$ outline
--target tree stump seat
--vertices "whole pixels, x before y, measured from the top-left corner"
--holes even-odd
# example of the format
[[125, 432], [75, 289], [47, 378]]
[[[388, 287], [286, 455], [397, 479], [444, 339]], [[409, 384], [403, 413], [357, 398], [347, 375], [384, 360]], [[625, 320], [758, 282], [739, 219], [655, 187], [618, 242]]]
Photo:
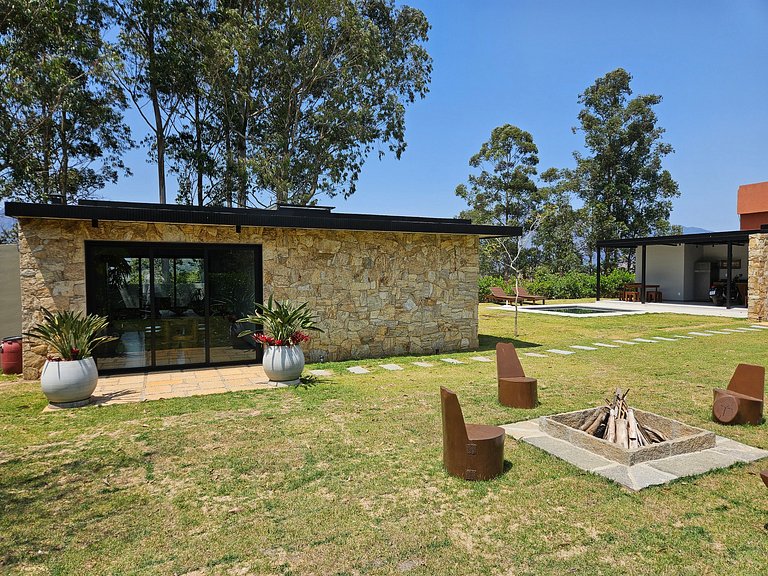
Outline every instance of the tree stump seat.
[[724, 424], [748, 424], [757, 425], [761, 423], [763, 414], [765, 367], [739, 363], [732, 377], [727, 389], [714, 388], [713, 393], [713, 417], [715, 421]]

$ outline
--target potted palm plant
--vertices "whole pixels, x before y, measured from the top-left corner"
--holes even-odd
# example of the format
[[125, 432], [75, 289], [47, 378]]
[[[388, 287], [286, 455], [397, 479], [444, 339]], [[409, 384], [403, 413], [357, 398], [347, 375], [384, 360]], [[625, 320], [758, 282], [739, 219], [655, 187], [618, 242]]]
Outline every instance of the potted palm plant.
[[257, 303], [255, 313], [238, 321], [262, 325], [262, 331], [255, 333], [250, 330], [241, 331], [240, 336], [252, 334], [255, 340], [264, 346], [263, 367], [268, 379], [277, 385], [297, 385], [306, 360], [301, 347], [301, 343], [310, 340], [307, 331], [323, 332], [315, 324], [315, 320], [306, 302], [299, 305], [286, 301], [282, 302], [274, 301], [270, 295], [266, 305]]
[[24, 335], [47, 344], [54, 353], [49, 354], [41, 373], [41, 389], [51, 404], [68, 407], [72, 407], [87, 404], [98, 382], [98, 371], [92, 355], [94, 349], [99, 345], [116, 339], [116, 336], [98, 335], [107, 328], [108, 322], [106, 317], [95, 315], [85, 315], [81, 312], [62, 311], [53, 313], [43, 307], [43, 321]]

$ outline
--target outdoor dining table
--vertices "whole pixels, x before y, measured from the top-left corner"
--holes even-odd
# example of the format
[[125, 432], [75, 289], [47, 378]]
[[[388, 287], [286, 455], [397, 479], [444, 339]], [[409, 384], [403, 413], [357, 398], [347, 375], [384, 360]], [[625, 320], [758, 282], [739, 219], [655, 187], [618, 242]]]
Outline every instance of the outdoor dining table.
[[657, 284], [628, 283], [624, 285], [624, 292], [637, 292], [637, 301], [644, 301], [646, 300], [645, 296], [648, 291], [658, 291], [661, 285]]

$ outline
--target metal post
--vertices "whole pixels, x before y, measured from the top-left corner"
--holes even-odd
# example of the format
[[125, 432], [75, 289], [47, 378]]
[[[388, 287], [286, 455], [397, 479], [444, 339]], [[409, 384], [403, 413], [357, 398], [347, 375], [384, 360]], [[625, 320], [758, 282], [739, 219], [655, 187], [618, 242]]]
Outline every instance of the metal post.
[[641, 278], [641, 301], [644, 305], [646, 302], [646, 287], [645, 289], [646, 282], [646, 248], [647, 248], [646, 244], [642, 244], [642, 255]]
[[727, 265], [726, 280], [727, 284], [726, 289], [726, 308], [729, 309], [731, 308], [731, 301], [732, 291], [731, 287], [732, 281], [732, 248], [733, 246], [732, 241], [728, 241], [727, 248]]
[[601, 251], [599, 246], [597, 246], [597, 254], [596, 261], [597, 265], [596, 274], [596, 301], [599, 301], [601, 296]]

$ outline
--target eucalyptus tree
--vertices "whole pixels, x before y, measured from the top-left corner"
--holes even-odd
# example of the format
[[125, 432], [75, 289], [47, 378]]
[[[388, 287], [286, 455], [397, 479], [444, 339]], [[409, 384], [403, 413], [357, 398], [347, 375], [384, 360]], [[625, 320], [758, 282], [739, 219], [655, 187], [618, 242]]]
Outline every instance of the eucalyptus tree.
[[266, 0], [263, 4], [267, 29], [262, 35], [262, 46], [267, 56], [254, 84], [255, 126], [250, 140], [256, 200], [310, 204], [320, 195], [348, 197], [355, 192], [357, 179], [368, 156], [373, 153], [380, 158], [388, 151], [399, 158], [405, 149], [405, 107], [427, 93], [431, 70], [431, 60], [425, 48], [429, 26], [424, 13], [408, 6], [395, 7], [393, 0]]
[[109, 182], [116, 182], [123, 168], [122, 154], [131, 144], [130, 133], [121, 116], [127, 104], [121, 90], [112, 80], [109, 71], [110, 52], [105, 49], [104, 32], [111, 24], [109, 6], [100, 0], [43, 0], [36, 2], [21, 0], [4, 0], [0, 12], [0, 184], [0, 196], [35, 201], [46, 201], [56, 194], [65, 201], [89, 196]]
[[[679, 195], [678, 187], [668, 170], [662, 167], [662, 159], [673, 151], [673, 147], [661, 140], [665, 130], [659, 126], [654, 107], [661, 103], [662, 97], [654, 94], [640, 95], [632, 98], [631, 75], [620, 67], [598, 79], [580, 95], [579, 102], [583, 107], [579, 114], [579, 127], [572, 130], [584, 133], [586, 154], [573, 153], [578, 166], [570, 174], [573, 189], [583, 202], [583, 211], [587, 225], [586, 238], [590, 251], [594, 251], [597, 240], [663, 234], [670, 230], [669, 217], [672, 207], [671, 199]], [[608, 252], [605, 262], [607, 268], [616, 264], [617, 252]]]
[[116, 49], [120, 59], [120, 65], [116, 67], [114, 77], [119, 82], [150, 130], [150, 136], [145, 141], [150, 147], [150, 154], [157, 166], [159, 202], [166, 203], [166, 157], [167, 139], [172, 130], [180, 100], [180, 94], [187, 78], [186, 55], [181, 44], [172, 40], [171, 32], [176, 22], [179, 10], [183, 9], [185, 3], [172, 0], [111, 0], [116, 10], [119, 34]]
[[525, 250], [522, 243], [529, 243], [535, 230], [539, 226], [547, 198], [539, 189], [534, 179], [537, 173], [538, 150], [530, 133], [510, 124], [506, 124], [493, 129], [489, 140], [482, 144], [479, 151], [470, 158], [469, 165], [476, 170], [470, 174], [467, 183], [458, 185], [455, 191], [456, 195], [465, 200], [470, 207], [469, 215], [477, 222], [507, 226], [521, 226], [525, 235], [517, 239], [510, 238], [483, 242], [483, 249], [486, 260], [495, 261], [497, 271], [507, 276], [522, 261], [530, 257], [530, 249]]

